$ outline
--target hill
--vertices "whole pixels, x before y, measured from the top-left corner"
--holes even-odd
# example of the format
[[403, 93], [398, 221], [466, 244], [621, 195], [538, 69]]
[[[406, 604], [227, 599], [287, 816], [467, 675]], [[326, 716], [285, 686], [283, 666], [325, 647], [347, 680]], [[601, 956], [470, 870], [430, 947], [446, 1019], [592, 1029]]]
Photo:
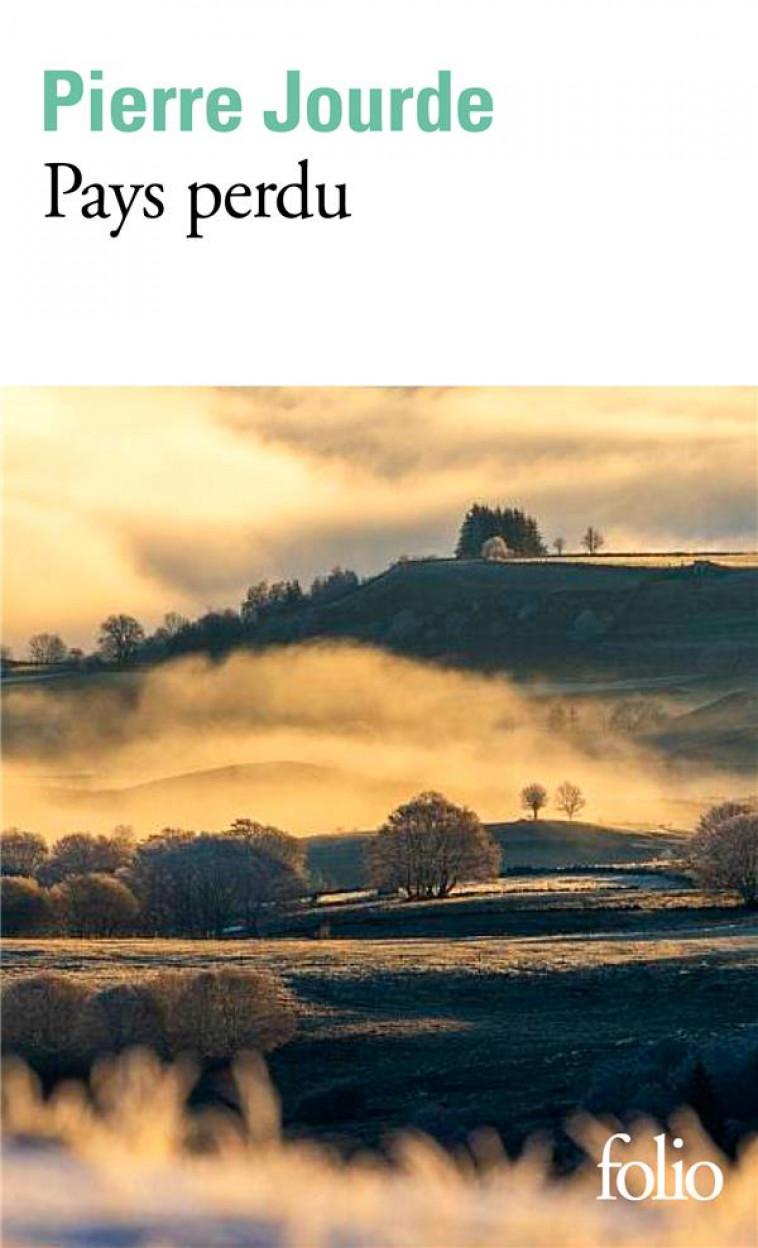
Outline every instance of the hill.
[[587, 562], [567, 560], [494, 562], [476, 560], [435, 560], [400, 563], [331, 603], [317, 607], [310, 605], [263, 622], [256, 638], [258, 644], [314, 638], [350, 638], [382, 646], [400, 653], [484, 668], [556, 670], [612, 671], [623, 674], [746, 672], [758, 656], [758, 568], [702, 562], [673, 567], [652, 567], [636, 563]]
[[[640, 862], [680, 852], [684, 839], [680, 834], [620, 829], [576, 821], [518, 820], [486, 825], [502, 848], [502, 871], [516, 868], [547, 869]], [[365, 887], [367, 880], [365, 865], [365, 850], [373, 834], [365, 832], [306, 837], [309, 866], [315, 878], [326, 887], [346, 890]]]
[[254, 812], [259, 821], [290, 827], [294, 801], [297, 807], [312, 812], [317, 826], [355, 826], [357, 812], [366, 808], [367, 801], [379, 814], [388, 811], [408, 794], [403, 783], [356, 776], [347, 770], [297, 761], [275, 761], [223, 766], [183, 773], [118, 788], [88, 788], [78, 783], [49, 787], [46, 796], [57, 804], [65, 816], [113, 818], [115, 810], [122, 821], [141, 827], [180, 826], [197, 827], [200, 816], [206, 828], [224, 828], [235, 818]]
[[[602, 676], [642, 681], [662, 677], [709, 678], [735, 675], [749, 680], [758, 656], [758, 563], [679, 562], [675, 567], [632, 556], [622, 561], [561, 558], [491, 562], [480, 560], [432, 559], [400, 562], [328, 602], [308, 600], [262, 615], [245, 640], [225, 644], [258, 648], [311, 640], [357, 640], [402, 654], [461, 666], [574, 679]], [[3, 685], [28, 686], [44, 681], [57, 688], [79, 687], [118, 677], [123, 691], [128, 692], [130, 672], [88, 667], [82, 670], [63, 666], [42, 670], [14, 663], [3, 670]], [[221, 643], [213, 657], [226, 653]], [[179, 646], [168, 657], [186, 652]]]
[[672, 719], [663, 732], [651, 735], [648, 740], [672, 759], [710, 765], [719, 764], [755, 775], [758, 765], [758, 693], [738, 689]]

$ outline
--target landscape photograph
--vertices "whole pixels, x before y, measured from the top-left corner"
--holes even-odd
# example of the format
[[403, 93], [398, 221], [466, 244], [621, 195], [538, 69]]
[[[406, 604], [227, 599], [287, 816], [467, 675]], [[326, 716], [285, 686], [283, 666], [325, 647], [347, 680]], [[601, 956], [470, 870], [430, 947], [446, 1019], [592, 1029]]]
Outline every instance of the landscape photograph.
[[[758, 392], [753, 388], [339, 388], [13, 389], [3, 392], [2, 872], [3, 1240], [10, 1248], [544, 1248], [638, 1247], [748, 1248], [756, 1243], [758, 1087]], [[619, 1131], [633, 1139], [627, 1158], [654, 1163], [657, 1136], [694, 1166], [714, 1163], [726, 1177], [719, 1199], [660, 1197], [630, 1178], [628, 1203], [599, 1200], [602, 1148]]]

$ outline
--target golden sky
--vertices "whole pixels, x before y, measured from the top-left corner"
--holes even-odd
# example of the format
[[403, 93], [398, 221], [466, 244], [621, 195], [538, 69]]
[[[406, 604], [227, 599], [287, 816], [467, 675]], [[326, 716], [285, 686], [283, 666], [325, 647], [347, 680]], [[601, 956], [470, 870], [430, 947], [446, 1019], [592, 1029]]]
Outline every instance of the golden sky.
[[111, 611], [128, 611], [152, 627], [168, 609], [191, 613], [239, 603], [248, 584], [258, 579], [298, 576], [305, 582], [338, 562], [370, 574], [401, 554], [450, 553], [462, 513], [472, 500], [521, 505], [537, 515], [546, 540], [565, 535], [570, 550], [590, 522], [604, 531], [608, 549], [640, 550], [752, 548], [756, 538], [756, 391], [752, 389], [335, 389], [312, 390], [112, 389], [29, 389], [4, 392], [4, 637], [21, 654], [32, 631], [59, 631], [68, 643], [91, 647], [100, 619]]

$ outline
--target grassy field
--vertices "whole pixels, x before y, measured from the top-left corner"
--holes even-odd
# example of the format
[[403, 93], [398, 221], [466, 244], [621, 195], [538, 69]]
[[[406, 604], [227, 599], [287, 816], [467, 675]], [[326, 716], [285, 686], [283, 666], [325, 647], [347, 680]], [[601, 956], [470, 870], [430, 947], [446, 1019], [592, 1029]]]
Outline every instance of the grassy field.
[[539, 1128], [559, 1132], [565, 1116], [583, 1104], [596, 1112], [628, 1110], [640, 1088], [644, 1108], [661, 1113], [692, 1094], [693, 1062], [715, 1045], [729, 1044], [735, 1053], [755, 1034], [755, 990], [758, 967], [758, 919], [739, 910], [636, 912], [622, 933], [596, 911], [592, 933], [538, 934], [500, 938], [288, 940], [245, 942], [11, 940], [4, 943], [5, 976], [55, 969], [109, 983], [167, 967], [264, 966], [277, 971], [296, 994], [300, 1016], [297, 1038], [271, 1057], [272, 1074], [283, 1101], [285, 1126], [291, 1134], [324, 1138], [348, 1151], [367, 1145], [379, 1146], [388, 1132], [415, 1126], [450, 1144], [461, 1143], [476, 1126], [492, 1125], [513, 1148]]

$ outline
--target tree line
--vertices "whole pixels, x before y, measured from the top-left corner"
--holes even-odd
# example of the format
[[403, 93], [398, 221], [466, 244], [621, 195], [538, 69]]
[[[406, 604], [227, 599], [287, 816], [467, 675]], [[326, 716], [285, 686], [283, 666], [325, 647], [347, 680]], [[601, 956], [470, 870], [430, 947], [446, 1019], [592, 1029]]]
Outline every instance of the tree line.
[[193, 937], [219, 937], [235, 923], [254, 935], [264, 911], [305, 894], [308, 886], [304, 844], [280, 829], [239, 818], [223, 832], [197, 832], [169, 827], [138, 842], [128, 828], [118, 828], [110, 835], [74, 833], [61, 837], [51, 848], [39, 834], [18, 829], [4, 831], [0, 845], [3, 876], [4, 931], [38, 929], [80, 936], [113, 935], [131, 932], [153, 935]]
[[[312, 892], [303, 842], [282, 830], [240, 818], [222, 832], [197, 832], [171, 827], [137, 842], [128, 828], [116, 828], [110, 836], [75, 833], [61, 837], [51, 848], [40, 834], [18, 829], [7, 829], [0, 839], [2, 934], [7, 935], [49, 934], [94, 937], [131, 934], [202, 938], [259, 934], [264, 917], [281, 908], [304, 903]], [[462, 883], [491, 880], [499, 874], [502, 849], [472, 809], [454, 804], [438, 792], [428, 791], [397, 807], [370, 840], [366, 852], [369, 881], [378, 891], [406, 900], [443, 899]], [[750, 801], [730, 801], [711, 808], [699, 821], [685, 857], [694, 879], [706, 890], [736, 892], [748, 906], [758, 905], [758, 805]], [[521, 799], [537, 819], [547, 794], [542, 785], [532, 784], [524, 788]], [[581, 790], [567, 782], [558, 791], [569, 819], [580, 809]]]
[[[103, 664], [122, 668], [138, 662], [153, 662], [187, 653], [201, 652], [219, 657], [235, 647], [266, 639], [267, 626], [277, 625], [284, 639], [297, 640], [300, 612], [326, 607], [358, 588], [363, 583], [357, 572], [337, 565], [326, 574], [316, 576], [306, 590], [297, 578], [270, 581], [261, 579], [249, 586], [238, 608], [211, 609], [193, 620], [175, 611], [166, 612], [161, 623], [151, 634], [137, 617], [127, 613], [112, 613], [100, 623], [94, 650], [88, 655], [82, 648], [69, 646], [59, 633], [43, 631], [32, 634], [27, 645], [28, 660], [40, 666], [69, 665], [91, 668]], [[545, 557], [549, 552], [535, 517], [516, 507], [492, 507], [475, 502], [466, 512], [459, 531], [455, 551], [456, 559], [504, 560], [511, 557]], [[597, 554], [605, 542], [600, 532], [590, 525], [581, 541], [589, 554]], [[556, 538], [551, 545], [558, 555], [565, 553], [565, 538]], [[2, 663], [14, 661], [9, 646], [2, 647]], [[408, 562], [405, 555], [398, 562]]]
[[[302, 902], [312, 893], [303, 841], [282, 830], [240, 818], [222, 832], [197, 832], [171, 827], [137, 842], [129, 828], [118, 827], [109, 835], [69, 833], [50, 846], [40, 834], [13, 828], [1, 833], [2, 929], [7, 936], [34, 932], [92, 937], [128, 934], [216, 938], [231, 934], [257, 935], [262, 918], [281, 908]], [[450, 802], [440, 794], [427, 791], [393, 811], [371, 841], [367, 859], [368, 877], [376, 889], [408, 899], [445, 898], [463, 881], [488, 879], [499, 874], [500, 849], [473, 811]]]
[[[124, 613], [114, 613], [104, 618], [99, 627], [94, 651], [90, 655], [77, 647], [69, 647], [59, 633], [41, 632], [31, 635], [27, 648], [29, 661], [42, 666], [63, 664], [88, 667], [102, 665], [126, 667], [137, 662], [150, 662], [187, 653], [202, 652], [218, 656], [239, 645], [255, 641], [266, 623], [288, 617], [299, 609], [325, 607], [359, 586], [361, 582], [357, 572], [336, 565], [329, 573], [314, 578], [309, 589], [303, 589], [298, 579], [274, 581], [260, 580], [249, 587], [239, 608], [212, 609], [193, 620], [174, 611], [166, 612], [160, 625], [151, 634], [135, 616]], [[13, 658], [10, 648], [5, 646], [1, 657], [6, 664]]]
[[[222, 832], [197, 832], [171, 827], [137, 842], [129, 828], [119, 826], [110, 834], [69, 833], [50, 846], [40, 834], [15, 828], [4, 831], [0, 840], [3, 932], [7, 935], [35, 932], [92, 937], [133, 933], [164, 936], [218, 938], [231, 932], [257, 935], [263, 916], [306, 899], [312, 892], [304, 843], [285, 831], [240, 818]], [[446, 897], [461, 881], [486, 879], [498, 874], [501, 851], [475, 814], [435, 793], [424, 793], [395, 810], [373, 837], [366, 867], [375, 888], [411, 899]]]

